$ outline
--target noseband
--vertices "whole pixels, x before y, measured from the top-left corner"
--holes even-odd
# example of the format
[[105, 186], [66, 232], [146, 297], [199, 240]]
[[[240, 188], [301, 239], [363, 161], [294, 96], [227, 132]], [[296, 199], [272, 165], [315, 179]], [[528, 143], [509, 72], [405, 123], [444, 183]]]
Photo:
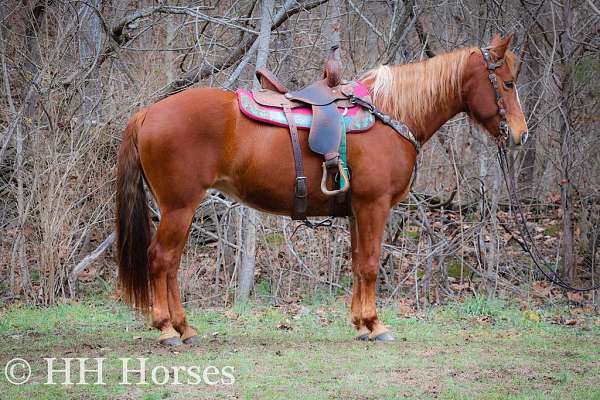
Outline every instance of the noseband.
[[498, 80], [496, 75], [495, 70], [504, 64], [504, 59], [500, 59], [494, 62], [491, 53], [486, 49], [480, 48], [481, 51], [488, 70], [488, 78], [492, 85], [495, 92], [495, 96], [498, 109], [498, 114], [500, 118], [499, 128], [500, 134], [496, 141], [500, 144], [506, 143], [509, 138], [509, 130], [506, 117], [506, 110], [504, 107], [503, 100], [499, 88]]

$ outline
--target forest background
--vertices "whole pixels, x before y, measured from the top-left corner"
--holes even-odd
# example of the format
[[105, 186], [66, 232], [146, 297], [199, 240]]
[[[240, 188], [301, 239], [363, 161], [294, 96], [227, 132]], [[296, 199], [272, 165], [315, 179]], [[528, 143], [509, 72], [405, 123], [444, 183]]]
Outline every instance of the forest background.
[[[22, 301], [43, 306], [84, 294], [115, 290], [114, 231], [115, 158], [125, 123], [137, 109], [191, 86], [209, 86], [225, 88], [251, 87], [259, 46], [260, 19], [268, 18], [271, 28], [266, 64], [288, 87], [299, 88], [321, 75], [325, 50], [339, 43], [345, 78], [352, 78], [377, 65], [416, 62], [462, 46], [485, 46], [495, 33], [515, 33], [513, 49], [519, 58], [518, 91], [532, 137], [526, 145], [510, 153], [510, 160], [532, 233], [547, 262], [546, 266], [578, 284], [593, 284], [600, 256], [600, 139], [598, 103], [600, 96], [600, 9], [590, 0], [515, 1], [341, 0], [274, 1], [267, 15], [258, 0], [190, 1], [11, 1], [0, 3], [0, 302]], [[424, 147], [419, 157], [419, 175], [411, 197], [393, 209], [384, 240], [379, 283], [380, 298], [399, 302], [405, 308], [416, 309], [472, 293], [494, 296], [534, 297], [547, 301], [563, 298], [584, 302], [598, 302], [593, 294], [566, 294], [543, 280], [526, 254], [514, 224], [493, 141], [462, 114], [448, 122]], [[331, 229], [300, 229], [291, 237], [296, 224], [289, 219], [254, 212], [213, 191], [197, 210], [179, 274], [185, 303], [223, 306], [251, 296], [273, 303], [294, 302], [304, 298], [348, 296], [351, 288], [348, 224], [344, 219], [335, 220]], [[160, 212], [151, 204], [156, 222]]]

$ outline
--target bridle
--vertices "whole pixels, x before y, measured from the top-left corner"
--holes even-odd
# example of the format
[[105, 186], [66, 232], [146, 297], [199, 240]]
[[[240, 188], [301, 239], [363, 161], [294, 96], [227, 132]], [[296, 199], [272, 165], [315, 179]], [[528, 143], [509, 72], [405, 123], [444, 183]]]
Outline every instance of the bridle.
[[514, 177], [510, 170], [510, 163], [508, 162], [506, 144], [509, 138], [509, 132], [503, 100], [499, 89], [499, 85], [495, 70], [504, 64], [504, 58], [494, 61], [491, 54], [487, 49], [481, 48], [482, 55], [487, 67], [488, 73], [488, 78], [495, 92], [496, 103], [498, 107], [498, 114], [500, 118], [499, 128], [500, 134], [495, 140], [498, 147], [498, 157], [502, 173], [507, 187], [512, 213], [517, 223], [522, 241], [521, 245], [531, 258], [534, 264], [541, 273], [549, 280], [561, 288], [577, 292], [584, 292], [600, 289], [600, 284], [593, 284], [587, 288], [575, 287], [562, 279], [558, 273], [554, 270], [547, 271], [541, 264], [545, 264], [540, 252], [527, 225], [526, 221], [517, 192]]
[[504, 104], [499, 88], [498, 80], [495, 70], [504, 64], [504, 58], [494, 61], [489, 50], [482, 48], [479, 50], [481, 50], [488, 72], [488, 78], [493, 87], [495, 94], [496, 103], [498, 107], [498, 115], [500, 116], [499, 129], [500, 135], [494, 139], [499, 144], [506, 143], [509, 138], [509, 131]]

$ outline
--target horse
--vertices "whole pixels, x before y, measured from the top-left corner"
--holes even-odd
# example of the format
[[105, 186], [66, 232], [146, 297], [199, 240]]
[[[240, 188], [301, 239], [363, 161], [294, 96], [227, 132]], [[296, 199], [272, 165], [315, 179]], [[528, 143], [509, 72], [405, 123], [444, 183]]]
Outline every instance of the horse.
[[[269, 213], [290, 217], [294, 198], [294, 162], [287, 128], [260, 123], [241, 115], [235, 93], [215, 88], [192, 88], [166, 98], [135, 113], [128, 122], [118, 154], [116, 214], [119, 278], [122, 299], [151, 317], [152, 326], [160, 331], [159, 342], [164, 345], [190, 344], [198, 341], [198, 332], [187, 323], [176, 275], [195, 211], [209, 188], [216, 189], [250, 207]], [[447, 121], [463, 111], [495, 140], [509, 140], [518, 146], [527, 139], [528, 131], [516, 88], [515, 54], [509, 50], [512, 34], [505, 37], [495, 34], [487, 48], [464, 47], [412, 64], [375, 67], [358, 77], [370, 90], [374, 103], [379, 109], [408, 126], [422, 145]], [[347, 136], [347, 157], [352, 168], [351, 214], [349, 218], [353, 279], [350, 312], [357, 339], [387, 341], [394, 340], [393, 333], [378, 319], [376, 307], [376, 286], [384, 229], [391, 208], [408, 195], [412, 173], [417, 157], [416, 147], [379, 120], [368, 132]], [[306, 131], [300, 131], [299, 136], [308, 184], [308, 216], [323, 216], [329, 212], [329, 199], [320, 191], [321, 157], [309, 150]], [[152, 235], [144, 181], [158, 204], [162, 215], [156, 232]]]

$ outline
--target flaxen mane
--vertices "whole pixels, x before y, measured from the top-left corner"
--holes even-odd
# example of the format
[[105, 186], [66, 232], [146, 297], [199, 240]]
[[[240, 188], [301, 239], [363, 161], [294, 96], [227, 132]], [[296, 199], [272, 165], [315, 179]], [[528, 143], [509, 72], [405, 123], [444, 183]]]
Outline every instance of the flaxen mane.
[[359, 78], [369, 86], [375, 105], [395, 118], [405, 122], [411, 122], [415, 126], [421, 126], [425, 124], [427, 116], [448, 106], [448, 102], [460, 97], [461, 89], [462, 74], [470, 54], [478, 50], [474, 48], [464, 48], [455, 51], [443, 54], [421, 62], [411, 64], [388, 66], [383, 65], [368, 71]]

